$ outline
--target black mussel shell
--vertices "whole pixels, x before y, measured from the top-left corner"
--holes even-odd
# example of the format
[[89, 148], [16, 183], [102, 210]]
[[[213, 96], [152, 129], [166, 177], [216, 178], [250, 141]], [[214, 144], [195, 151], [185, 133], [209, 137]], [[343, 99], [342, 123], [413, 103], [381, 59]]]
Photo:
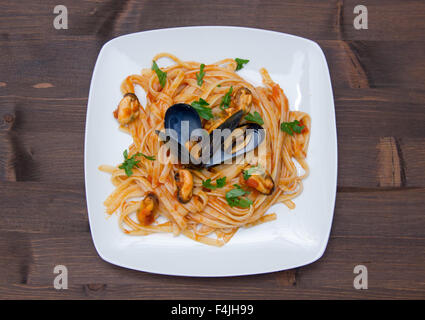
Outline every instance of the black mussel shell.
[[[175, 131], [178, 135], [177, 139], [180, 144], [184, 145], [189, 138], [191, 133], [196, 129], [202, 128], [202, 123], [197, 111], [191, 106], [187, 104], [182, 103], [178, 103], [168, 108], [165, 114], [164, 121], [164, 125], [165, 129], [171, 129]], [[189, 136], [187, 138], [182, 132], [182, 122], [187, 121], [189, 129], [188, 132]]]
[[[228, 129], [231, 133], [237, 128], [245, 127], [246, 132], [253, 135], [246, 146], [232, 154], [226, 152], [223, 146], [224, 138], [214, 141], [212, 131], [210, 135], [210, 150], [205, 149], [201, 152], [206, 156], [203, 159], [210, 157], [208, 163], [199, 163], [199, 159], [195, 161], [190, 154], [187, 165], [198, 167], [211, 167], [222, 163], [227, 160], [251, 151], [259, 146], [265, 138], [265, 130], [259, 125], [255, 123], [249, 123], [240, 125], [244, 112], [241, 110], [232, 115], [216, 128], [222, 130]], [[167, 109], [164, 119], [164, 126], [167, 132], [157, 132], [162, 140], [170, 139], [177, 144], [177, 148], [173, 148], [177, 151], [178, 158], [181, 162], [183, 153], [188, 154], [185, 144], [190, 138], [194, 130], [198, 129], [202, 129], [202, 123], [197, 111], [190, 105], [182, 103], [178, 103]], [[187, 121], [186, 128], [182, 127], [183, 121]], [[167, 129], [173, 129], [168, 132]]]
[[239, 126], [236, 128], [244, 128], [245, 132], [245, 140], [249, 137], [246, 135], [252, 135], [247, 145], [239, 150], [233, 153], [229, 153], [224, 150], [224, 147], [218, 149], [212, 156], [209, 162], [204, 167], [210, 167], [224, 163], [227, 160], [235, 158], [241, 155], [249, 152], [253, 150], [259, 146], [263, 142], [265, 138], [265, 129], [261, 126], [255, 123], [248, 123]]

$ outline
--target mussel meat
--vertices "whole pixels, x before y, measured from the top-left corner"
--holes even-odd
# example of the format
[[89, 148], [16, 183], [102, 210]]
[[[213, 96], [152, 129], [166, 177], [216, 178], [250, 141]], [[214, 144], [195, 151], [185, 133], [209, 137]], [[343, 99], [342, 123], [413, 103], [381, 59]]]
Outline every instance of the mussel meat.
[[114, 116], [118, 121], [121, 125], [125, 125], [129, 123], [135, 119], [139, 116], [139, 109], [141, 106], [139, 101], [137, 97], [134, 93], [126, 93], [120, 102], [117, 108], [114, 112]]
[[247, 88], [241, 86], [234, 94], [231, 99], [230, 107], [222, 110], [218, 115], [218, 119], [210, 120], [205, 123], [204, 128], [211, 134], [212, 131], [216, 129], [229, 129], [232, 131], [238, 126], [243, 116], [249, 112], [251, 108], [252, 104], [252, 95], [251, 91]]
[[240, 87], [236, 92], [234, 97], [232, 101], [231, 107], [234, 107], [244, 111], [245, 114], [249, 113], [252, 106], [252, 103], [253, 99], [251, 91], [248, 88], [244, 87]]
[[[204, 127], [197, 111], [191, 106], [187, 104], [181, 103], [176, 104], [167, 109], [164, 120], [165, 133], [158, 131], [157, 133], [163, 141], [172, 140], [175, 144], [171, 149], [178, 158], [181, 164], [192, 165], [198, 167], [209, 167], [220, 164], [229, 159], [234, 158], [250, 151], [258, 147], [263, 141], [265, 137], [265, 131], [261, 126], [255, 123], [248, 123], [241, 126], [239, 125], [244, 115], [250, 110], [252, 103], [252, 95], [250, 90], [246, 88], [239, 88], [232, 98], [230, 107], [223, 110], [224, 116], [217, 120], [212, 120], [204, 122]], [[231, 148], [225, 148], [230, 135]], [[219, 128], [221, 131], [212, 131]], [[232, 141], [236, 139], [236, 143]], [[198, 129], [205, 129], [198, 131]]]
[[154, 212], [158, 206], [159, 203], [158, 198], [155, 193], [151, 192], [147, 193], [147, 194], [143, 200], [141, 200], [140, 207], [137, 213], [137, 217], [140, 224], [146, 226], [144, 225], [149, 225], [153, 222], [154, 216]]
[[177, 191], [177, 196], [178, 200], [182, 203], [186, 203], [190, 201], [192, 197], [193, 193], [193, 177], [191, 173], [188, 169], [180, 169], [175, 175], [175, 180], [177, 185], [178, 193]]
[[264, 140], [266, 135], [263, 127], [255, 123], [246, 123], [248, 124], [241, 125], [231, 132], [231, 134], [225, 137], [220, 149], [212, 153], [212, 156], [209, 161], [205, 165], [206, 168], [211, 167], [220, 164], [225, 163], [229, 160], [238, 157], [251, 151], [257, 148]]
[[241, 175], [241, 183], [247, 186], [255, 189], [259, 192], [266, 195], [270, 195], [273, 193], [275, 186], [274, 182], [272, 178], [265, 169], [259, 166], [251, 166], [244, 170]]

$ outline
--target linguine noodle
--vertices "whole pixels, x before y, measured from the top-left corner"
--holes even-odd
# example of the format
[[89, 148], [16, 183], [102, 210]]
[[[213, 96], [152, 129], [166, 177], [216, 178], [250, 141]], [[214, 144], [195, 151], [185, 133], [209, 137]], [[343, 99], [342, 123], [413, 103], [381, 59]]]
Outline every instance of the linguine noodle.
[[[287, 98], [280, 86], [273, 82], [265, 68], [260, 70], [264, 86], [254, 87], [235, 72], [236, 64], [235, 59], [225, 59], [205, 66], [202, 86], [198, 85], [196, 75], [200, 69], [200, 63], [183, 61], [170, 54], [160, 53], [152, 59], [169, 58], [176, 63], [160, 70], [167, 73], [165, 86], [161, 87], [157, 74], [152, 69], [144, 69], [140, 74], [130, 75], [122, 82], [121, 89], [123, 94], [135, 92], [135, 85], [141, 86], [146, 93], [146, 105], [140, 109], [138, 117], [127, 125], [121, 125], [120, 128], [132, 136], [133, 141], [128, 150], [128, 157], [141, 153], [156, 156], [154, 161], [142, 156], [137, 156], [138, 165], [133, 168], [133, 173], [130, 177], [118, 166], [101, 165], [99, 169], [111, 174], [111, 179], [115, 189], [104, 202], [108, 214], [118, 213], [120, 229], [126, 234], [140, 236], [155, 233], [172, 233], [176, 235], [182, 234], [194, 240], [210, 245], [221, 246], [228, 242], [240, 227], [248, 228], [276, 219], [276, 213], [265, 214], [274, 203], [282, 202], [292, 210], [295, 206], [293, 199], [301, 193], [303, 187], [302, 180], [307, 177], [309, 170], [306, 160], [311, 124], [310, 116], [304, 112], [290, 111]], [[239, 88], [248, 88], [252, 93], [252, 105], [251, 112], [257, 111], [263, 119], [266, 138], [264, 142], [265, 153], [259, 156], [255, 150], [245, 155], [244, 161], [230, 164], [223, 164], [207, 169], [190, 169], [193, 176], [193, 196], [189, 202], [183, 204], [176, 198], [177, 188], [175, 174], [183, 165], [172, 161], [172, 156], [164, 147], [155, 131], [164, 129], [164, 116], [167, 109], [176, 103], [191, 103], [201, 98], [208, 102], [213, 111], [218, 109], [223, 98], [232, 86], [234, 92]], [[240, 183], [242, 171], [249, 166], [260, 165], [268, 172], [274, 181], [275, 187], [271, 195], [265, 195], [252, 188], [246, 198], [253, 202], [248, 208], [231, 207], [226, 200], [226, 193]], [[140, 201], [150, 191], [157, 195], [159, 202], [151, 224], [142, 225], [135, 217], [141, 205]], [[281, 130], [280, 123], [298, 120], [304, 127], [301, 133], [289, 134]], [[211, 190], [203, 187], [202, 182], [208, 179], [215, 180], [226, 176], [226, 183], [224, 187]], [[296, 162], [302, 167], [303, 174], [299, 175]]]

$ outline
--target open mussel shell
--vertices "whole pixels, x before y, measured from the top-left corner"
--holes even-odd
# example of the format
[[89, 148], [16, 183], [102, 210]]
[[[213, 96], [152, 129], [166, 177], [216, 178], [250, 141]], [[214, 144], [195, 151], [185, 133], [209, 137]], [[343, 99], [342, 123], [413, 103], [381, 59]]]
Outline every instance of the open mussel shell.
[[[251, 151], [258, 147], [263, 141], [265, 137], [265, 131], [261, 126], [255, 123], [251, 123], [239, 125], [244, 113], [241, 109], [230, 116], [208, 134], [202, 127], [202, 123], [197, 111], [192, 106], [183, 103], [179, 103], [168, 108], [165, 114], [164, 121], [165, 132], [156, 132], [163, 141], [171, 140], [174, 144], [171, 149], [176, 155], [182, 164], [187, 164], [199, 167], [209, 167], [217, 165]], [[193, 152], [189, 152], [188, 147], [194, 141], [190, 139], [204, 138], [211, 143], [201, 147], [199, 155], [195, 157]], [[219, 137], [214, 137], [215, 132]]]
[[157, 132], [157, 133], [162, 141], [171, 141], [171, 150], [178, 159], [181, 164], [193, 166], [202, 166], [202, 159], [193, 156], [188, 149], [191, 144], [195, 141], [206, 135], [207, 140], [209, 135], [202, 128], [202, 123], [197, 111], [190, 105], [182, 103], [178, 103], [167, 109], [164, 118], [164, 124], [165, 132]]
[[[166, 130], [169, 129], [170, 138], [175, 140], [183, 146], [190, 138], [191, 133], [195, 130], [202, 128], [202, 123], [197, 111], [191, 106], [187, 104], [182, 103], [178, 103], [168, 108], [165, 114], [164, 121], [164, 126]], [[178, 135], [174, 135], [175, 132]]]
[[220, 148], [222, 143], [221, 139], [216, 139], [214, 138], [214, 134], [215, 130], [219, 130], [216, 132], [223, 132], [223, 130], [227, 130], [228, 132], [232, 132], [233, 130], [237, 128], [244, 114], [243, 110], [240, 110], [235, 113], [227, 118], [223, 122], [210, 132], [210, 143], [209, 154], [212, 155]]
[[236, 112], [229, 117], [215, 129], [218, 129], [222, 130], [224, 129], [228, 129], [232, 131], [236, 128], [237, 128], [244, 114], [244, 110], [240, 110]]
[[232, 159], [242, 155], [251, 151], [258, 147], [265, 139], [265, 131], [263, 127], [255, 123], [249, 123], [240, 126], [233, 130], [230, 135], [226, 137], [221, 141], [222, 145], [212, 156], [207, 164], [205, 164], [205, 167], [210, 167], [224, 163], [230, 163], [229, 161]]

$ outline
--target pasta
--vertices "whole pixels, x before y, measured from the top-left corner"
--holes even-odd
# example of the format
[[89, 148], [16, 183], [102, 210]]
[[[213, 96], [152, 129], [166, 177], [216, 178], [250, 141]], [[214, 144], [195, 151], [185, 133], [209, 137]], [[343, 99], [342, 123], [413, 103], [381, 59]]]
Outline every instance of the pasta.
[[[164, 68], [143, 69], [140, 74], [130, 75], [122, 82], [121, 91], [132, 107], [125, 109], [117, 109], [115, 116], [120, 122], [120, 128], [132, 136], [133, 142], [126, 151], [127, 167], [123, 164], [115, 166], [101, 165], [99, 169], [110, 174], [115, 189], [104, 202], [107, 214], [119, 214], [119, 227], [126, 234], [138, 236], [160, 233], [182, 234], [192, 239], [208, 245], [222, 246], [229, 241], [240, 227], [248, 228], [276, 219], [276, 213], [265, 213], [273, 204], [281, 202], [291, 209], [295, 207], [293, 199], [301, 193], [303, 188], [302, 181], [308, 176], [309, 170], [306, 160], [311, 126], [310, 115], [299, 111], [290, 111], [287, 98], [278, 84], [274, 83], [265, 69], [260, 70], [264, 86], [254, 87], [236, 73], [237, 63], [234, 59], [226, 59], [201, 67], [201, 63], [182, 61], [169, 53], [160, 53], [153, 58], [155, 67], [157, 59], [168, 58], [174, 61], [174, 65]], [[159, 138], [157, 132], [164, 130], [164, 117], [168, 108], [177, 103], [191, 104], [195, 101], [206, 101], [214, 117], [228, 111], [223, 109], [226, 97], [232, 100], [242, 87], [252, 96], [249, 113], [260, 119], [267, 135], [261, 147], [266, 151], [260, 155], [258, 150], [252, 150], [244, 156], [244, 161], [235, 161], [231, 164], [221, 164], [208, 168], [196, 168], [184, 166], [176, 161]], [[138, 106], [135, 96], [135, 86], [140, 86], [146, 93], [146, 106]], [[186, 202], [182, 200], [182, 180], [192, 181], [192, 186], [187, 192], [190, 199]], [[270, 178], [273, 188], [267, 186], [267, 182], [250, 180], [251, 176], [256, 178], [256, 170], [261, 172], [258, 179], [262, 177]], [[212, 126], [211, 121], [202, 118], [204, 129]], [[189, 177], [182, 177], [183, 172], [189, 172]], [[298, 170], [297, 162], [303, 170]], [[258, 181], [265, 190], [260, 189]], [[240, 122], [247, 122], [246, 117]]]

